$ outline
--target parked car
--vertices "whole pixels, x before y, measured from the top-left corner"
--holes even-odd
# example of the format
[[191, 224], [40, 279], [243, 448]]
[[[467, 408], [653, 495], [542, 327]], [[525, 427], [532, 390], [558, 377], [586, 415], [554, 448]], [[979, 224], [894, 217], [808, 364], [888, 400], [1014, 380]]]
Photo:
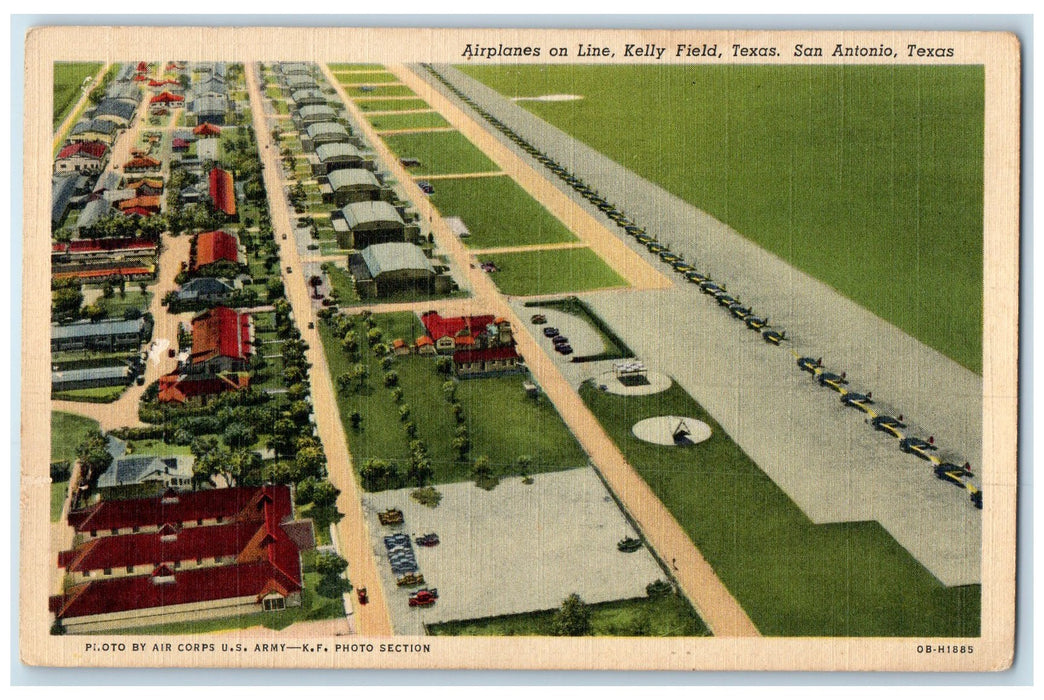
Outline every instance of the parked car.
[[543, 333], [545, 337], [550, 338], [554, 337], [560, 334], [558, 328], [548, 326], [543, 329]]
[[560, 344], [555, 346], [555, 351], [563, 355], [569, 355], [574, 352], [572, 347], [568, 344]]
[[416, 538], [415, 541], [419, 546], [430, 547], [436, 546], [440, 543], [440, 539], [436, 533], [428, 533]]
[[428, 195], [432, 195], [435, 191], [434, 187], [427, 181], [422, 180], [417, 182], [417, 184], [421, 191]]
[[535, 314], [531, 316], [531, 323], [538, 325], [542, 325], [547, 323], [547, 319], [545, 315], [541, 314]]
[[366, 605], [368, 602], [368, 593], [366, 587], [361, 587], [357, 589], [358, 600], [361, 605]]
[[433, 605], [438, 598], [438, 590], [433, 588], [434, 589], [422, 589], [409, 598], [409, 607], [428, 606]]

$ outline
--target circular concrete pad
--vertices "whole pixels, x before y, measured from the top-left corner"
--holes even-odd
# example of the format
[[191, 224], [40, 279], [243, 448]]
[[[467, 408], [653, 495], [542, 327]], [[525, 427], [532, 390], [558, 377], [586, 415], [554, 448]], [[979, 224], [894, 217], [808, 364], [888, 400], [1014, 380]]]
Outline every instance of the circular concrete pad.
[[599, 375], [593, 380], [597, 385], [610, 393], [627, 396], [637, 396], [655, 394], [666, 390], [670, 387], [672, 380], [668, 375], [657, 372], [649, 371], [645, 376], [648, 383], [632, 385], [625, 385], [618, 379], [614, 371], [610, 370]]
[[667, 446], [679, 446], [692, 445], [703, 441], [709, 438], [712, 432], [709, 426], [701, 420], [689, 417], [667, 416], [660, 416], [641, 420], [632, 427], [633, 434], [640, 439], [650, 443]]

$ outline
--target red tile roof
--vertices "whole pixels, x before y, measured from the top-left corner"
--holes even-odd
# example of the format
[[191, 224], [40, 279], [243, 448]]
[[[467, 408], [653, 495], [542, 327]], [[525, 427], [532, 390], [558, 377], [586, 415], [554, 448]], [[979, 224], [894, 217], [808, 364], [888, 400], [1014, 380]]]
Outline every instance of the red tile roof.
[[192, 321], [192, 343], [191, 360], [193, 364], [204, 362], [219, 356], [242, 360], [248, 359], [251, 353], [251, 327], [249, 314], [241, 313], [227, 307], [217, 306], [197, 317]]
[[467, 331], [468, 335], [477, 336], [485, 333], [486, 326], [492, 323], [495, 318], [491, 315], [448, 317], [442, 317], [436, 312], [429, 312], [421, 316], [421, 320], [431, 338], [437, 340], [445, 336], [455, 336], [462, 331]]
[[180, 138], [174, 138], [172, 141], [172, 148], [176, 150], [183, 150], [189, 148], [189, 142], [184, 139]]
[[265, 494], [265, 489], [276, 488], [268, 486], [215, 489], [191, 492], [169, 492], [163, 496], [145, 499], [103, 500], [87, 508], [71, 511], [68, 516], [68, 522], [77, 532], [104, 531], [134, 527], [159, 527], [168, 523], [177, 524], [194, 523], [199, 520], [220, 517], [227, 519], [244, 520], [257, 519], [262, 511], [264, 500], [273, 498], [272, 493]]
[[233, 235], [219, 230], [198, 234], [195, 239], [194, 258], [191, 269], [195, 270], [219, 261], [239, 262], [238, 239]]
[[[118, 577], [71, 586], [64, 595], [52, 596], [48, 605], [58, 618], [72, 618], [131, 610], [141, 610], [231, 598], [254, 596], [257, 601], [273, 591], [286, 596], [303, 588], [299, 546], [281, 525], [292, 516], [292, 504], [288, 486], [269, 486], [247, 489], [237, 488], [178, 494], [176, 504], [160, 498], [125, 501], [102, 501], [92, 509], [96, 519], [107, 509], [118, 509], [130, 522], [122, 527], [172, 522], [171, 517], [191, 516], [182, 522], [228, 515], [236, 519], [235, 524], [166, 529], [167, 534], [176, 534], [176, 539], [164, 542], [162, 534], [103, 537], [60, 555], [60, 564], [72, 571], [143, 564], [156, 564], [150, 575]], [[227, 555], [236, 554], [235, 563], [179, 571], [168, 565], [176, 561]]]
[[102, 142], [94, 141], [87, 141], [85, 142], [79, 142], [68, 145], [61, 149], [57, 157], [59, 159], [65, 159], [77, 155], [81, 155], [97, 159], [101, 158], [108, 152], [108, 146]]
[[432, 345], [433, 341], [430, 337], [425, 335], [426, 336], [421, 336], [416, 339], [415, 343], [417, 347], [427, 346], [428, 345]]
[[213, 168], [209, 174], [209, 192], [215, 208], [230, 216], [236, 216], [236, 204], [232, 174], [219, 168]]
[[167, 104], [179, 102], [183, 102], [185, 98], [182, 96], [171, 93], [168, 91], [164, 91], [150, 98], [150, 104]]
[[137, 66], [137, 72], [147, 72], [149, 69], [149, 64], [144, 61], [140, 61]]
[[220, 134], [221, 130], [219, 126], [213, 124], [208, 122], [204, 122], [193, 128], [193, 134], [211, 136]]
[[148, 217], [153, 215], [158, 212], [156, 209], [148, 208], [141, 206], [135, 206], [122, 210], [122, 214], [130, 216], [131, 215], [142, 217]]
[[125, 163], [123, 167], [126, 169], [151, 169], [158, 168], [161, 164], [161, 162], [148, 156], [142, 156], [133, 158]]
[[129, 183], [124, 186], [128, 189], [132, 189], [136, 191], [143, 187], [149, 187], [155, 189], [163, 189], [163, 180], [160, 178], [143, 178]]
[[173, 581], [163, 582], [148, 576], [121, 577], [82, 584], [69, 588], [65, 595], [52, 597], [49, 602], [50, 609], [60, 620], [132, 610], [141, 610], [251, 596], [259, 601], [271, 592], [278, 592], [285, 596], [302, 589], [299, 572], [296, 578], [291, 578], [269, 560], [246, 564], [192, 569], [178, 572], [158, 571], [159, 576], [173, 574]]
[[511, 359], [520, 357], [513, 346], [503, 346], [501, 347], [459, 351], [453, 354], [453, 361], [457, 364]]
[[149, 195], [147, 196], [141, 196], [123, 200], [118, 203], [118, 207], [123, 211], [132, 210], [140, 210], [149, 212], [158, 211], [161, 207], [161, 197], [157, 195]]
[[[104, 537], [90, 540], [76, 548], [59, 554], [58, 563], [69, 572], [101, 570], [132, 565], [171, 563], [199, 558], [210, 559], [215, 557], [236, 556], [240, 562], [256, 559], [256, 541], [259, 528], [271, 532], [292, 515], [289, 489], [284, 486], [269, 486], [261, 488], [260, 510], [249, 506], [239, 511], [234, 522], [200, 527], [180, 527], [172, 523], [157, 532]], [[140, 499], [145, 502], [158, 499]]]
[[67, 243], [53, 243], [51, 252], [70, 253], [86, 253], [95, 252], [152, 249], [157, 249], [156, 241], [131, 238], [110, 238], [108, 239], [84, 239], [74, 240]]
[[76, 278], [80, 279], [101, 278], [120, 276], [127, 277], [141, 275], [150, 275], [154, 274], [154, 268], [141, 266], [127, 267], [116, 266], [111, 268], [72, 272], [60, 272], [52, 273], [53, 279], [63, 279]]
[[162, 403], [185, 403], [188, 399], [199, 396], [207, 396], [225, 392], [242, 390], [249, 386], [250, 381], [248, 372], [221, 372], [214, 377], [198, 378], [192, 378], [176, 373], [160, 376], [159, 381], [160, 390], [157, 399]]

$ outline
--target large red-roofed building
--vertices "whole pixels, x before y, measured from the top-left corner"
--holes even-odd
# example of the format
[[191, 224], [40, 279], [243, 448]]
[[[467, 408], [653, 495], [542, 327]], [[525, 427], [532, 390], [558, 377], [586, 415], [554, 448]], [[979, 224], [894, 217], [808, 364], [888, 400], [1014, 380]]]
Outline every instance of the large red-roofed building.
[[217, 125], [208, 122], [204, 122], [193, 128], [192, 133], [197, 136], [206, 138], [209, 137], [215, 137], [221, 134], [221, 128]]
[[437, 352], [446, 354], [462, 350], [509, 345], [513, 344], [510, 325], [505, 319], [488, 315], [443, 317], [434, 310], [421, 315], [421, 320], [427, 332], [427, 336], [433, 340]]
[[314, 537], [310, 521], [292, 521], [293, 505], [289, 486], [267, 486], [250, 488], [232, 488], [183, 493], [169, 491], [157, 498], [100, 502], [89, 508], [70, 512], [69, 522], [77, 532], [77, 547], [59, 554], [58, 563], [68, 574], [69, 584], [61, 595], [51, 596], [49, 607], [68, 632], [87, 632], [281, 609], [299, 604], [303, 581], [300, 551], [314, 547]]
[[231, 173], [219, 168], [213, 168], [209, 174], [209, 192], [214, 208], [231, 217], [235, 217], [237, 212], [233, 177]]
[[182, 403], [194, 398], [243, 389], [250, 385], [247, 370], [253, 350], [253, 325], [249, 314], [241, 313], [227, 307], [217, 306], [192, 319], [192, 344], [188, 359], [174, 372], [160, 377], [158, 401]]
[[184, 102], [185, 98], [180, 95], [174, 94], [168, 91], [164, 91], [150, 98], [150, 106], [160, 105], [161, 106], [167, 106], [176, 105]]
[[195, 237], [190, 255], [189, 267], [194, 272], [218, 262], [228, 262], [238, 265], [245, 265], [245, 255], [240, 249], [237, 237], [224, 231], [219, 230], [199, 234]]
[[100, 172], [104, 166], [109, 150], [107, 145], [99, 141], [83, 141], [67, 145], [60, 150], [55, 160], [55, 173], [62, 173], [81, 172], [85, 173]]

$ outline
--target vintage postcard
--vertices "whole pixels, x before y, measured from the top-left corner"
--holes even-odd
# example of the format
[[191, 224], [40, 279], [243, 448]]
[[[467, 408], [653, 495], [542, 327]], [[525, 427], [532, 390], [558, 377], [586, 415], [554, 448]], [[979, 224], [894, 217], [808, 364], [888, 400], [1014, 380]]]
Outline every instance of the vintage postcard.
[[1011, 665], [1014, 639], [1020, 109], [1020, 44], [1011, 34], [960, 32], [805, 32], [47, 27], [26, 35], [20, 640], [25, 663], [50, 666], [540, 669], [997, 670]]

